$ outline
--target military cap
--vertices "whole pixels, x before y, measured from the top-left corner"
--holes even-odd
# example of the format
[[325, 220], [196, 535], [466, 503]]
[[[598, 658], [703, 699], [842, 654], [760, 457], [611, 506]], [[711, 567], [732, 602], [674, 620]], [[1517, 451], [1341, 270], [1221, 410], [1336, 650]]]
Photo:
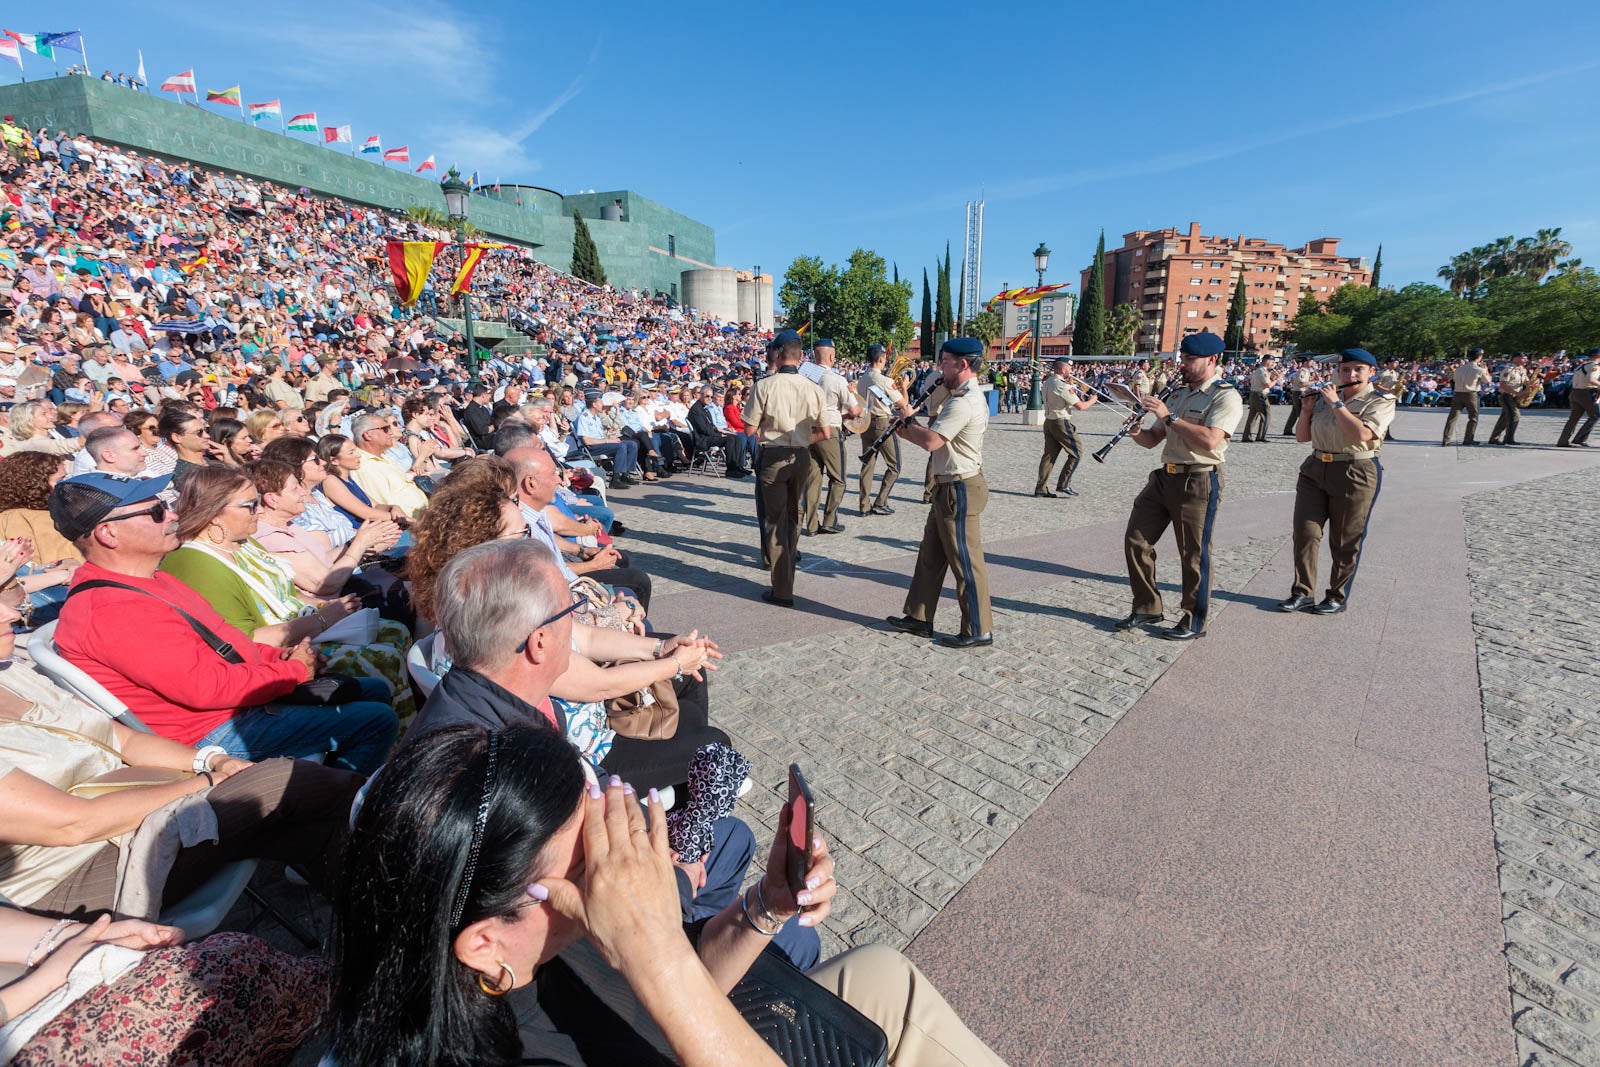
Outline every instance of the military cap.
[[817, 338], [813, 344], [813, 350], [820, 348], [835, 348], [834, 341], [830, 338]]
[[1181, 343], [1180, 350], [1184, 355], [1207, 357], [1219, 355], [1225, 351], [1225, 343], [1221, 338], [1207, 330], [1184, 337]]
[[869, 357], [874, 357], [880, 354], [886, 354], [887, 350], [885, 346], [881, 344], [868, 345], [866, 352]]
[[785, 329], [777, 332], [773, 337], [769, 345], [769, 349], [774, 349], [792, 342], [800, 342], [801, 336], [797, 331], [790, 329]]
[[1366, 350], [1358, 348], [1351, 348], [1340, 351], [1340, 363], [1361, 363], [1375, 368], [1377, 364], [1375, 357]]
[[966, 358], [981, 357], [984, 351], [984, 344], [976, 338], [966, 337], [953, 337], [944, 342], [940, 350], [941, 355], [947, 352], [953, 355]]

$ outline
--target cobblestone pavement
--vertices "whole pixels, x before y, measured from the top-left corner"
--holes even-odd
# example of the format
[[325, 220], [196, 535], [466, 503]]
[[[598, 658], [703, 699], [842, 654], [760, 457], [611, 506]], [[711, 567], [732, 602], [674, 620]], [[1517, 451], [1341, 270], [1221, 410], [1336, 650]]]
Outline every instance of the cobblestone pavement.
[[1600, 1064], [1600, 660], [1594, 611], [1600, 600], [1594, 545], [1600, 472], [1591, 469], [1484, 493], [1464, 501], [1494, 824], [1499, 859], [1510, 982], [1519, 1059], [1525, 1065]]

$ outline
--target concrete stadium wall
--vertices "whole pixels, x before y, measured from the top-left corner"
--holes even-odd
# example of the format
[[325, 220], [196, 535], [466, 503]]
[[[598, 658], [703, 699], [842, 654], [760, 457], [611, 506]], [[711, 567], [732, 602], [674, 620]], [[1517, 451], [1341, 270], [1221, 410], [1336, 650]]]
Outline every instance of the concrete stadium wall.
[[[393, 168], [305, 139], [306, 135], [257, 129], [242, 121], [159, 96], [135, 92], [95, 78], [61, 77], [0, 87], [0, 111], [31, 127], [49, 126], [171, 159], [189, 160], [213, 170], [243, 175], [346, 200], [396, 210], [419, 205], [445, 210], [437, 179], [413, 175], [410, 165]], [[470, 221], [490, 235], [531, 247], [536, 258], [564, 270], [570, 269], [573, 234], [572, 210], [583, 210], [610, 282], [677, 294], [680, 272], [687, 266], [711, 265], [716, 254], [713, 229], [629, 191], [566, 197], [541, 189], [532, 206], [526, 191], [522, 208], [509, 198], [474, 197]], [[620, 199], [626, 204], [623, 222], [600, 222], [598, 205]], [[681, 255], [694, 258], [687, 264], [667, 253], [670, 233]]]
[[728, 322], [739, 321], [738, 282], [733, 268], [698, 268], [681, 272], [682, 303], [699, 309], [703, 313]]

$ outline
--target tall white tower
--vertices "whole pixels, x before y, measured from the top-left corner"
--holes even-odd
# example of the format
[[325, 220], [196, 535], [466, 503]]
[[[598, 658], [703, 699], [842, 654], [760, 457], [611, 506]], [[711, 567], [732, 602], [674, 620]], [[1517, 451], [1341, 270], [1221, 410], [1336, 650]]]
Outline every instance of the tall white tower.
[[983, 240], [984, 200], [966, 202], [965, 242], [963, 260], [963, 276], [965, 300], [959, 312], [962, 322], [970, 321], [977, 316], [985, 301], [981, 291], [981, 273]]

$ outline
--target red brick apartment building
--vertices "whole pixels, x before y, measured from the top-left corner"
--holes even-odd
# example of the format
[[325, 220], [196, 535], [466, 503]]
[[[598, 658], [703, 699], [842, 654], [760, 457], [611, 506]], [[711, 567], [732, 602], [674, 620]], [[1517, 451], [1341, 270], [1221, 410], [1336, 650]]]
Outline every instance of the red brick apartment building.
[[[1184, 335], [1206, 329], [1223, 336], [1234, 289], [1242, 270], [1245, 276], [1248, 307], [1244, 337], [1244, 349], [1275, 350], [1272, 331], [1292, 322], [1303, 294], [1310, 293], [1324, 304], [1342, 284], [1371, 285], [1371, 268], [1364, 258], [1339, 255], [1337, 238], [1317, 238], [1294, 250], [1261, 238], [1203, 236], [1199, 222], [1192, 222], [1186, 234], [1173, 228], [1125, 233], [1123, 247], [1105, 251], [1105, 299], [1107, 309], [1129, 301], [1141, 310], [1142, 324], [1136, 338], [1137, 352], [1174, 352]], [[1087, 299], [1089, 268], [1083, 269], [1081, 290]]]

